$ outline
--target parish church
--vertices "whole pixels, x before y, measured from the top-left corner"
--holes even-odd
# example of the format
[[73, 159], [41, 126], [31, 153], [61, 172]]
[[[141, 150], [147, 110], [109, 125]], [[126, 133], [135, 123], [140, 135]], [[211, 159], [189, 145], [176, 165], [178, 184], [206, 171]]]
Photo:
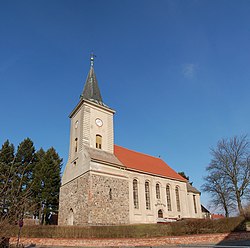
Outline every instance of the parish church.
[[90, 60], [90, 69], [79, 102], [70, 114], [71, 125], [70, 130], [70, 143], [68, 160], [62, 178], [59, 202], [59, 225], [114, 225], [144, 223], [155, 223], [165, 221], [172, 221], [184, 218], [202, 218], [200, 199], [200, 192], [192, 186], [166, 163], [162, 159], [145, 154], [114, 144], [114, 125], [113, 120], [115, 111], [103, 102], [94, 69], [94, 55], [92, 54]]

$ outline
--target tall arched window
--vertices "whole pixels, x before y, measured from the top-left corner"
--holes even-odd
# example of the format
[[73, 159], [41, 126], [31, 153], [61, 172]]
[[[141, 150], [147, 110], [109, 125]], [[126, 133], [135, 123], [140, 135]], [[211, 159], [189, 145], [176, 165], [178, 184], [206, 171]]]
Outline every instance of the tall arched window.
[[168, 184], [166, 187], [166, 191], [167, 205], [168, 211], [172, 211], [171, 202], [171, 200], [170, 187]]
[[179, 189], [177, 186], [175, 189], [176, 197], [177, 211], [180, 212], [181, 211], [180, 204], [180, 202]]
[[145, 182], [145, 193], [146, 205], [146, 209], [149, 210], [151, 209], [150, 202], [150, 195], [149, 182]]
[[101, 149], [102, 149], [102, 136], [100, 135], [96, 135], [96, 148]]
[[156, 199], [160, 199], [160, 186], [157, 182], [156, 187]]
[[193, 196], [193, 200], [194, 208], [195, 213], [197, 213], [196, 199], [194, 194]]
[[75, 152], [77, 152], [78, 148], [78, 138], [75, 138]]
[[139, 209], [138, 193], [138, 182], [135, 178], [133, 181], [133, 195], [134, 207], [135, 209]]

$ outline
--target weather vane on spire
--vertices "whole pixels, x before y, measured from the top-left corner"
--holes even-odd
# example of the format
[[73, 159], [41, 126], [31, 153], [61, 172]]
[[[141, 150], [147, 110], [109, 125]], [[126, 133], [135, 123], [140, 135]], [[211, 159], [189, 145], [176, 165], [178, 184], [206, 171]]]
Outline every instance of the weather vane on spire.
[[93, 52], [92, 50], [90, 58], [91, 66], [92, 68], [94, 65], [94, 59], [96, 56]]

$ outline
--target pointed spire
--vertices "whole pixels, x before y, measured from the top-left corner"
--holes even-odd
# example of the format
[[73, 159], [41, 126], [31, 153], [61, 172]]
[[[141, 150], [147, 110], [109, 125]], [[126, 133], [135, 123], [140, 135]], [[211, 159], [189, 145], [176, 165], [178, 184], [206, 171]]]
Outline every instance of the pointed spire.
[[91, 67], [95, 66], [94, 65], [94, 57], [95, 57], [97, 56], [93, 54], [95, 53], [91, 52], [90, 60], [91, 64]]
[[84, 88], [82, 93], [81, 98], [88, 100], [94, 101], [102, 105], [103, 105], [101, 94], [99, 89], [98, 84], [94, 70], [94, 58], [95, 56], [92, 51], [90, 58], [90, 70], [87, 77]]

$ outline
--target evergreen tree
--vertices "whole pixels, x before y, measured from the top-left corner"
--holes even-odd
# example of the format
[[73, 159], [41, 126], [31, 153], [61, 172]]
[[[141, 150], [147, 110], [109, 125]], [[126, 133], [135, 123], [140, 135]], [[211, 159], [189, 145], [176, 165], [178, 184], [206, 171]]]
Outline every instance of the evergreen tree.
[[194, 184], [192, 183], [194, 182], [190, 182], [190, 180], [189, 176], [186, 175], [185, 172], [182, 171], [177, 173], [183, 177], [183, 178], [187, 179], [190, 185]]
[[38, 162], [35, 169], [34, 174], [34, 190], [36, 195], [37, 213], [39, 213], [41, 224], [49, 224], [50, 213], [58, 211], [60, 182], [61, 180], [60, 173], [62, 164], [62, 160], [56, 152], [53, 147], [44, 152], [41, 148], [37, 153]]
[[12, 188], [13, 172], [14, 152], [14, 147], [8, 140], [4, 142], [0, 151], [0, 215], [1, 217], [5, 217], [8, 213], [8, 211], [10, 203], [10, 197]]
[[13, 223], [24, 216], [24, 213], [33, 213], [40, 218], [41, 223], [49, 223], [50, 214], [58, 211], [59, 200], [60, 176], [62, 160], [53, 147], [47, 150], [46, 153], [42, 148], [36, 153], [32, 139], [26, 138], [19, 145], [16, 153], [13, 145], [7, 140], [2, 146], [0, 153], [0, 225], [4, 219]]
[[42, 197], [44, 174], [43, 176], [44, 170], [44, 161], [45, 151], [41, 148], [40, 150], [36, 152], [37, 163], [34, 169], [33, 176], [33, 182], [32, 191], [34, 207], [34, 216], [39, 219], [40, 219], [41, 215], [42, 203]]
[[32, 185], [33, 172], [36, 162], [36, 158], [34, 145], [31, 139], [25, 138], [19, 145], [16, 154], [14, 165], [16, 173], [15, 179], [13, 181], [15, 189], [13, 201], [12, 206], [17, 215], [16, 218], [22, 218], [22, 216], [26, 210], [31, 208], [32, 202], [32, 193], [31, 189]]

